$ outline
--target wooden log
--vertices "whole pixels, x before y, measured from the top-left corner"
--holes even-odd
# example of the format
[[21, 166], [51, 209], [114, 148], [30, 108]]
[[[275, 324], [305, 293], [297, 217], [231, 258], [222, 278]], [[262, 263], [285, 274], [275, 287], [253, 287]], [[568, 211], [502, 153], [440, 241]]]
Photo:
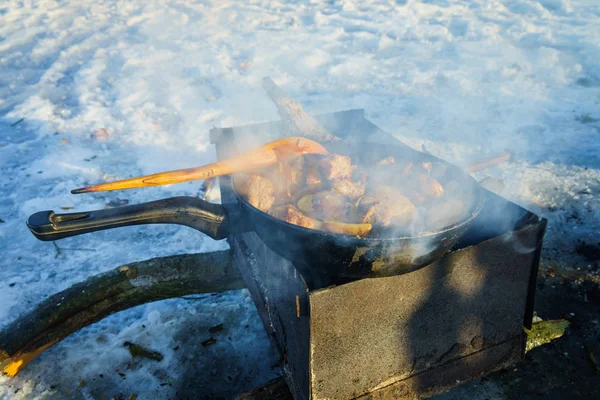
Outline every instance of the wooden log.
[[321, 142], [336, 142], [342, 139], [330, 133], [314, 118], [305, 112], [300, 104], [291, 98], [268, 77], [265, 77], [262, 82], [262, 86], [268, 95], [276, 105], [278, 109], [278, 113], [283, 121], [286, 123], [291, 131], [290, 134], [303, 136]]
[[17, 319], [0, 332], [0, 367], [5, 375], [13, 376], [37, 356], [72, 333], [109, 315], [141, 304], [190, 294], [219, 292], [244, 288], [245, 284], [237, 268], [233, 265], [230, 251], [215, 252], [157, 258], [125, 265], [108, 272], [94, 276], [46, 299], [33, 310]]

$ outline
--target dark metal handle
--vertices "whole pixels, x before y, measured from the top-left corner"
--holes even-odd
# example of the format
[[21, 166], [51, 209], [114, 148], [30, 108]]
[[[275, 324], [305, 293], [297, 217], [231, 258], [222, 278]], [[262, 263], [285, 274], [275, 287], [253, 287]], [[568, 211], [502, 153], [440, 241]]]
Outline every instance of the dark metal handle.
[[46, 211], [35, 213], [29, 217], [27, 225], [36, 238], [43, 241], [51, 241], [96, 231], [120, 227], [144, 224], [179, 224], [194, 228], [217, 240], [226, 238], [229, 233], [229, 220], [227, 212], [223, 206], [207, 202], [198, 198], [182, 196], [133, 205], [103, 210], [64, 214], [56, 214], [52, 211]]

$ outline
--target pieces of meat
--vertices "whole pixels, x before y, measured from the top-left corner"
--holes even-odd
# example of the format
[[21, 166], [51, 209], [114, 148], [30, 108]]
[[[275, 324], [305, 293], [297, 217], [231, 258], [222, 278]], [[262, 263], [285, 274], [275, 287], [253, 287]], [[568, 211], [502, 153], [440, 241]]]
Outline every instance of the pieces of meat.
[[[430, 175], [430, 168], [433, 164], [426, 162], [418, 164], [408, 163], [403, 167], [402, 171], [399, 175], [392, 178], [392, 182], [412, 201], [418, 203], [422, 203], [429, 199], [441, 198], [444, 194], [444, 188], [437, 179]], [[376, 183], [383, 185], [390, 184], [379, 178]]]
[[265, 172], [266, 176], [273, 182], [275, 190], [275, 195], [277, 203], [287, 203], [291, 201], [299, 190], [304, 186], [304, 157], [294, 157], [278, 163], [273, 167], [267, 168]]
[[366, 180], [355, 182], [346, 178], [341, 179], [332, 180], [331, 185], [333, 190], [349, 198], [354, 199], [364, 195], [366, 186]]
[[305, 157], [299, 156], [300, 157], [295, 157], [288, 159], [286, 163], [289, 169], [290, 169], [290, 173], [291, 183], [300, 187], [304, 185], [305, 179]]
[[405, 165], [402, 171], [402, 176], [407, 176], [412, 170], [414, 165], [413, 163], [409, 163]]
[[321, 159], [319, 163], [319, 169], [323, 177], [327, 180], [350, 178], [352, 176], [353, 172], [356, 167], [352, 165], [350, 157], [333, 154], [328, 156]]
[[380, 160], [376, 163], [376, 166], [383, 166], [390, 165], [395, 163], [395, 158], [392, 156], [390, 156]]
[[286, 205], [275, 207], [269, 214], [277, 218], [285, 221], [289, 223], [301, 226], [312, 229], [321, 229], [321, 222], [305, 215], [297, 208], [291, 204], [286, 204]]
[[283, 163], [283, 178], [282, 187], [284, 195], [292, 199], [298, 191], [304, 184], [305, 179], [304, 174], [304, 166], [303, 157], [297, 157]]
[[333, 190], [351, 199], [356, 199], [364, 195], [367, 184], [368, 174], [366, 170], [356, 167], [352, 167], [354, 170], [351, 178], [337, 178], [330, 181]]
[[317, 165], [311, 167], [307, 170], [306, 177], [306, 184], [309, 186], [319, 185], [323, 183], [323, 180], [320, 173]]
[[352, 207], [347, 198], [337, 192], [331, 191], [321, 191], [316, 193], [303, 196], [297, 201], [297, 205], [300, 210], [310, 215], [323, 220], [335, 220], [342, 221], [346, 220], [348, 213]]
[[433, 169], [433, 166], [431, 162], [423, 162], [422, 161], [421, 166], [426, 172], [427, 170], [427, 174], [431, 174]]
[[412, 162], [407, 163], [402, 169], [402, 176], [410, 177], [412, 179], [421, 175], [429, 176], [432, 175], [432, 172], [434, 169], [432, 162], [424, 161], [416, 164]]
[[411, 193], [411, 199], [418, 201], [422, 198], [428, 197], [433, 198], [439, 198], [444, 194], [444, 190], [442, 186], [432, 173], [434, 166], [431, 162], [423, 162], [416, 164], [409, 162], [403, 168], [401, 174], [402, 177], [400, 185], [405, 193]]
[[444, 194], [444, 190], [442, 185], [434, 178], [430, 176], [423, 174], [419, 174], [419, 182], [421, 186], [421, 192], [432, 198], [439, 198]]
[[376, 211], [377, 211], [377, 207], [378, 203], [376, 203], [367, 208], [364, 214], [361, 219], [361, 223], [367, 223], [373, 219], [373, 216]]
[[288, 204], [286, 205], [274, 207], [269, 214], [277, 218], [292, 224], [298, 225], [310, 229], [323, 230], [334, 233], [341, 234], [363, 236], [367, 235], [372, 230], [372, 225], [367, 223], [356, 224], [333, 221], [321, 221], [305, 215], [297, 208], [294, 205]]
[[[240, 185], [236, 184], [236, 188], [241, 195], [246, 197], [247, 201], [252, 205], [262, 211], [265, 212], [269, 211], [275, 202], [275, 190], [273, 182], [266, 178], [256, 173], [251, 173]], [[245, 178], [243, 176], [236, 176], [236, 180]]]
[[[407, 227], [413, 222], [416, 217], [417, 211], [413, 203], [398, 190], [389, 186], [378, 186], [373, 190], [372, 197], [379, 203], [374, 205], [374, 210], [367, 210], [363, 222], [374, 224], [383, 227], [397, 226], [400, 227]], [[371, 208], [373, 204], [365, 203]]]
[[365, 236], [369, 234], [372, 229], [372, 225], [367, 223], [345, 223], [330, 221], [325, 221], [322, 225], [322, 229], [333, 233], [350, 235], [361, 236]]
[[346, 197], [334, 191], [323, 191], [313, 194], [312, 199], [313, 215], [324, 220], [347, 221], [348, 214], [352, 207], [352, 205]]
[[307, 155], [305, 158], [305, 167], [306, 185], [311, 187], [321, 185], [323, 182], [323, 178], [320, 172], [319, 167], [319, 162], [322, 157], [311, 155]]
[[[400, 165], [391, 157], [380, 160], [375, 167], [368, 169], [353, 166], [349, 157], [334, 154], [326, 156], [309, 156], [297, 157], [283, 161], [272, 167], [253, 173], [244, 174], [244, 181], [236, 175], [236, 190], [257, 208], [287, 222], [307, 228], [345, 234], [367, 235], [375, 225], [378, 230], [388, 228], [411, 231], [417, 227], [421, 230], [423, 222], [430, 229], [457, 219], [458, 210], [466, 208], [458, 203], [450, 202], [441, 185], [432, 175], [436, 167], [435, 163], [417, 162]], [[443, 196], [445, 201], [433, 210], [425, 210], [432, 201]], [[376, 174], [373, 168], [386, 173]], [[420, 209], [415, 208], [415, 204], [420, 204]]]

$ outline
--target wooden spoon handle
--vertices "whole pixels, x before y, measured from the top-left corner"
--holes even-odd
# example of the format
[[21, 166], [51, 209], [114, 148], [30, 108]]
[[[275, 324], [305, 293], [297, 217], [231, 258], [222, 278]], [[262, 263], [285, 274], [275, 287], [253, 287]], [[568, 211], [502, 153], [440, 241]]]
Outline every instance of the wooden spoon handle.
[[273, 150], [265, 151], [260, 154], [247, 154], [237, 159], [226, 160], [209, 164], [201, 167], [182, 169], [148, 175], [80, 188], [70, 191], [74, 194], [93, 192], [109, 191], [165, 185], [203, 179], [229, 174], [240, 171], [262, 167], [275, 163], [277, 159]]
[[318, 143], [305, 138], [295, 137], [290, 137], [268, 143], [260, 148], [235, 157], [199, 167], [176, 170], [133, 178], [76, 189], [70, 192], [74, 194], [93, 192], [108, 191], [155, 186], [172, 184], [196, 180], [200, 180], [259, 168], [274, 164], [285, 158], [307, 154], [327, 154], [327, 150]]

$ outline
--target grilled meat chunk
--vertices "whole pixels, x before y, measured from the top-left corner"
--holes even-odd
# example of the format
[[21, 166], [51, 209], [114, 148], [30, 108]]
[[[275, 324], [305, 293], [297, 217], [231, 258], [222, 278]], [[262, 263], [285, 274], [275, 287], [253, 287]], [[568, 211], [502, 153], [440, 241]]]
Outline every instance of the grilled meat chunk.
[[298, 200], [297, 205], [300, 210], [311, 216], [324, 220], [332, 220], [343, 221], [347, 219], [348, 213], [351, 210], [352, 206], [344, 196], [334, 191], [321, 191], [316, 193], [303, 196]]
[[332, 180], [331, 185], [333, 190], [347, 197], [354, 199], [364, 195], [366, 186], [366, 180], [355, 182], [346, 178], [341, 179]]
[[412, 223], [416, 217], [417, 211], [413, 203], [398, 190], [389, 186], [377, 186], [371, 194], [377, 203], [369, 202], [365, 202], [363, 206], [368, 207], [362, 222], [374, 224], [384, 228], [392, 226], [406, 227]]
[[308, 155], [304, 157], [305, 159], [305, 167], [306, 185], [311, 187], [321, 185], [323, 182], [323, 178], [319, 169], [319, 161], [323, 158], [318, 156], [312, 155]]
[[283, 175], [285, 195], [293, 198], [300, 189], [304, 184], [305, 180], [304, 165], [304, 157], [296, 157], [291, 159], [290, 159], [283, 163]]
[[285, 204], [287, 205], [278, 206], [272, 209], [269, 214], [276, 218], [283, 220], [289, 223], [301, 226], [312, 229], [320, 229], [321, 225], [320, 222], [303, 214], [298, 208], [291, 204]]
[[374, 213], [377, 211], [377, 207], [378, 203], [376, 204], [374, 204], [368, 207], [364, 213], [360, 221], [362, 223], [367, 223], [367, 222], [372, 220], [373, 218]]
[[444, 193], [443, 187], [438, 180], [430, 176], [423, 174], [419, 174], [419, 182], [421, 186], [421, 192], [432, 198], [437, 198], [441, 197]]
[[290, 169], [291, 179], [293, 184], [299, 186], [303, 186], [305, 181], [305, 157], [301, 156], [288, 159], [286, 163]]
[[381, 166], [377, 167], [377, 172], [371, 175], [369, 179], [369, 187], [367, 191], [371, 191], [378, 186], [385, 186], [392, 185], [399, 188], [403, 194], [416, 204], [424, 203], [444, 196], [444, 188], [437, 179], [431, 176], [429, 168], [433, 168], [431, 163], [424, 162], [417, 164], [410, 162], [404, 165], [398, 165], [392, 169], [386, 170]]
[[304, 157], [296, 157], [277, 163], [275, 167], [268, 168], [265, 172], [266, 176], [273, 182], [275, 190], [275, 196], [278, 204], [289, 203], [304, 184]]
[[372, 225], [367, 223], [361, 223], [357, 224], [332, 221], [321, 221], [305, 215], [297, 208], [294, 205], [288, 204], [286, 205], [274, 207], [269, 214], [276, 218], [281, 219], [289, 223], [305, 227], [311, 229], [324, 230], [332, 233], [362, 236], [366, 235], [372, 230]]
[[348, 214], [352, 207], [352, 205], [346, 197], [334, 191], [322, 191], [314, 194], [312, 197], [313, 215], [321, 219], [326, 220], [347, 221]]
[[319, 163], [319, 169], [323, 177], [328, 180], [349, 178], [352, 176], [353, 172], [356, 167], [352, 165], [350, 157], [333, 154], [328, 156], [321, 159]]
[[406, 193], [414, 193], [413, 200], [417, 200], [420, 198], [440, 198], [444, 193], [444, 189], [438, 180], [432, 175], [433, 165], [431, 162], [422, 162], [419, 164], [408, 163], [404, 167], [401, 174], [402, 178], [401, 185], [406, 191]]
[[252, 173], [238, 186], [236, 185], [240, 194], [246, 197], [249, 203], [263, 212], [269, 211], [275, 202], [275, 189], [272, 181], [256, 173]]
[[395, 158], [392, 156], [390, 156], [380, 160], [376, 163], [376, 166], [383, 166], [390, 165], [395, 163]]
[[[384, 158], [369, 168], [353, 166], [350, 157], [332, 154], [325, 156], [310, 156], [297, 157], [282, 161], [272, 167], [257, 172], [244, 174], [243, 179], [236, 174], [236, 189], [248, 202], [262, 211], [290, 223], [312, 229], [363, 236], [374, 230], [378, 232], [391, 229], [412, 233], [416, 229], [426, 228], [435, 229], [451, 223], [460, 218], [465, 209], [464, 204], [447, 195], [457, 191], [450, 182], [445, 189], [432, 175], [436, 165], [428, 162], [398, 164], [393, 157]], [[415, 204], [422, 208], [417, 209]]]
[[372, 229], [372, 225], [367, 223], [344, 223], [332, 221], [326, 221], [322, 223], [322, 229], [333, 233], [350, 235], [361, 236], [365, 236], [369, 234]]

